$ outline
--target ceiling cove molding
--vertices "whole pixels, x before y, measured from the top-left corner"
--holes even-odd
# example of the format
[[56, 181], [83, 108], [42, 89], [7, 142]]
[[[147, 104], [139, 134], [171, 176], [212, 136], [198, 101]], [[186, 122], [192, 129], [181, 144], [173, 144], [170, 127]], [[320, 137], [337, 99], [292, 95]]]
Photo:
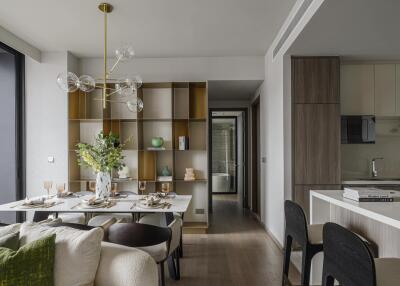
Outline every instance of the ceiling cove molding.
[[26, 42], [20, 38], [16, 36], [7, 30], [0, 26], [0, 42], [1, 42], [16, 50], [25, 55], [30, 57], [35, 60], [39, 62], [41, 61], [41, 51], [35, 47]]

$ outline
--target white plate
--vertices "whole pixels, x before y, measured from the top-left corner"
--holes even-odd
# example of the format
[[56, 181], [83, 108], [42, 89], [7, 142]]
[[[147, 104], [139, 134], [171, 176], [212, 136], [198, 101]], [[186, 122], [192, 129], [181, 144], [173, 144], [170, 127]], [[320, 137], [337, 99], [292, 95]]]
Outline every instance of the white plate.
[[159, 203], [155, 205], [150, 205], [152, 206], [145, 204], [144, 205], [141, 201], [141, 203], [139, 203], [139, 207], [141, 208], [148, 209], [156, 209], [164, 207], [164, 203]]

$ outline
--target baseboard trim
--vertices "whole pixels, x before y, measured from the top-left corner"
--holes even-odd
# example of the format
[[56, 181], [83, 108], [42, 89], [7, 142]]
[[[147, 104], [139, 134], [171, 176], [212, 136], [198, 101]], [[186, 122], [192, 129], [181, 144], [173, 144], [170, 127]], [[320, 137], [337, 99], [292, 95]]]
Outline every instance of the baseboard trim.
[[283, 251], [283, 246], [270, 230], [263, 224], [264, 226], [265, 231], [267, 232], [268, 236], [270, 236], [272, 240], [281, 251]]

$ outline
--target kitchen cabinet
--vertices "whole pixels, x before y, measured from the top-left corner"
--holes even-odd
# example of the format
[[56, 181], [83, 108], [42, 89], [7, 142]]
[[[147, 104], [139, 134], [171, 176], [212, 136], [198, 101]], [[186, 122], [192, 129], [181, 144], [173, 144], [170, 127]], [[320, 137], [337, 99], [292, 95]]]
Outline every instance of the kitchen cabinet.
[[294, 109], [294, 176], [296, 185], [321, 184], [319, 185], [337, 184], [341, 184], [340, 145], [340, 104], [295, 104]]
[[375, 114], [374, 95], [374, 65], [370, 64], [345, 64], [341, 65], [340, 74], [340, 92], [341, 114], [346, 115], [371, 115]]
[[340, 74], [340, 65], [339, 58], [335, 57], [292, 57], [293, 79], [294, 103], [339, 103], [340, 99], [338, 82]]
[[400, 114], [400, 109], [396, 108], [396, 64], [376, 64], [374, 67], [375, 71], [374, 82], [375, 87], [374, 91], [375, 95], [374, 97], [375, 101], [375, 115], [380, 116], [395, 116], [396, 114]]

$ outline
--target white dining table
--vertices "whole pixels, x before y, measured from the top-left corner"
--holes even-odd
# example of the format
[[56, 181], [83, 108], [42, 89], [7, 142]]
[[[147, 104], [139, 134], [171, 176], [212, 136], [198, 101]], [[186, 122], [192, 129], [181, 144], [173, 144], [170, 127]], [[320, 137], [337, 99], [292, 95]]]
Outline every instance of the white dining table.
[[114, 203], [109, 206], [98, 208], [94, 208], [88, 207], [82, 204], [82, 200], [91, 198], [94, 194], [81, 194], [77, 193], [76, 195], [63, 198], [52, 198], [49, 200], [55, 202], [54, 206], [46, 207], [27, 207], [23, 205], [24, 200], [22, 200], [0, 205], [0, 212], [18, 211], [25, 212], [43, 212], [66, 213], [75, 213], [79, 212], [84, 213], [138, 213], [136, 212], [145, 213], [147, 212], [152, 213], [185, 213], [187, 210], [191, 201], [192, 197], [191, 195], [177, 195], [173, 197], [162, 199], [169, 205], [159, 208], [148, 208], [141, 205], [140, 201], [144, 196], [142, 195], [130, 194], [125, 197], [121, 197], [109, 198]]

